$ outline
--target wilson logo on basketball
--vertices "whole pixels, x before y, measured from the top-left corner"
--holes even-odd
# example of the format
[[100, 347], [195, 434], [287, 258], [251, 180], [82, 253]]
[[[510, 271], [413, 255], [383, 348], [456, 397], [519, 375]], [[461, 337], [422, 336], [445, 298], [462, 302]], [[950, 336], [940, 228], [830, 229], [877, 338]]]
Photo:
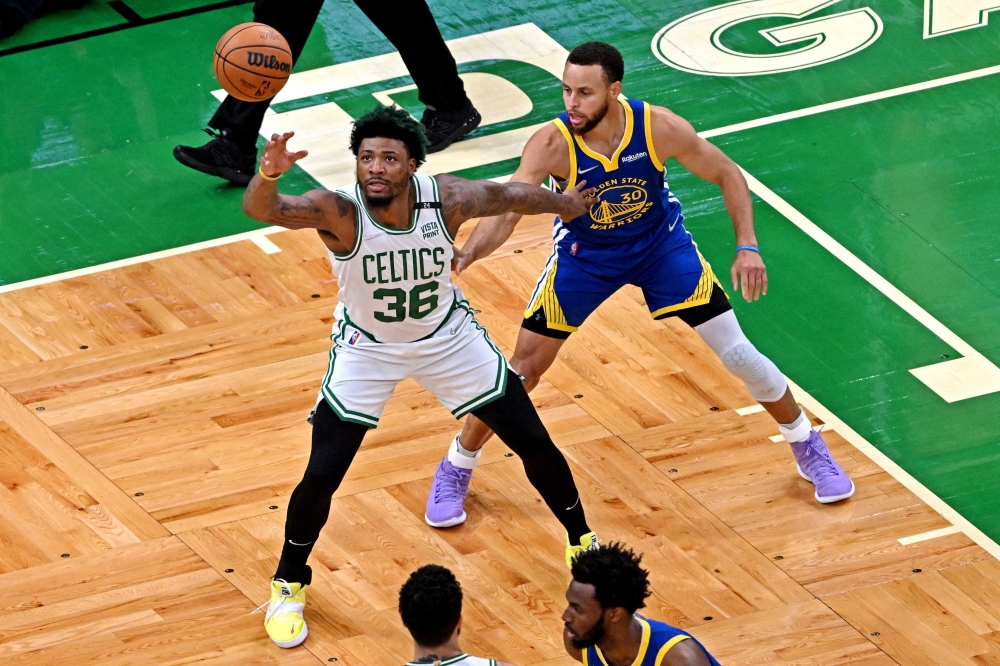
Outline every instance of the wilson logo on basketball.
[[261, 67], [265, 69], [274, 69], [284, 73], [290, 73], [291, 67], [289, 63], [279, 61], [273, 54], [269, 56], [261, 53], [249, 51], [247, 53], [247, 62], [249, 66], [256, 67]]

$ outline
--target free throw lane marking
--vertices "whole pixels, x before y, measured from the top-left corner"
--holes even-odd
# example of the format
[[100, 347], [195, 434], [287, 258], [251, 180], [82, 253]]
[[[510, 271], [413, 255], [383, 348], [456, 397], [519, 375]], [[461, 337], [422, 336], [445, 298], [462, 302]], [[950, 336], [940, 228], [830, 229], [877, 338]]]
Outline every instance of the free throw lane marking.
[[259, 233], [250, 236], [250, 240], [267, 254], [274, 254], [282, 251], [280, 247], [279, 247], [265, 235]]
[[952, 525], [951, 526], [911, 536], [898, 539], [898, 542], [902, 545], [909, 545], [962, 532], [962, 528]]
[[751, 191], [794, 224], [827, 250], [964, 357], [957, 360], [909, 370], [913, 374], [933, 391], [948, 402], [965, 399], [1000, 391], [1000, 369], [948, 328], [796, 209], [750, 174], [743, 170]]

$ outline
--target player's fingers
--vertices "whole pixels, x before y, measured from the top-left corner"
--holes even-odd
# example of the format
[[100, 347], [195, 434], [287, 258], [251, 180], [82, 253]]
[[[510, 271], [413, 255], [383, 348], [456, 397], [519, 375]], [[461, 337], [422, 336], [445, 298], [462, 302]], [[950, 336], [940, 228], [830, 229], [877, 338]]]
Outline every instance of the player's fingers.
[[584, 198], [589, 199], [596, 196], [597, 190], [596, 188], [589, 188], [582, 192]]
[[762, 270], [761, 276], [762, 280], [762, 295], [766, 295], [767, 293], [768, 281], [767, 277], [766, 268]]
[[741, 273], [741, 291], [744, 298], [747, 302], [751, 302], [751, 293], [749, 281], [749, 276], [748, 272], [744, 269]]
[[754, 301], [759, 300], [762, 285], [761, 278], [759, 270], [755, 270], [753, 276], [754, 286], [753, 284]]
[[294, 161], [296, 161], [305, 157], [308, 155], [308, 151], [304, 150], [294, 152], [291, 156]]
[[577, 185], [573, 188], [575, 191], [579, 191], [582, 192], [583, 188], [587, 185], [585, 180], [578, 182]]

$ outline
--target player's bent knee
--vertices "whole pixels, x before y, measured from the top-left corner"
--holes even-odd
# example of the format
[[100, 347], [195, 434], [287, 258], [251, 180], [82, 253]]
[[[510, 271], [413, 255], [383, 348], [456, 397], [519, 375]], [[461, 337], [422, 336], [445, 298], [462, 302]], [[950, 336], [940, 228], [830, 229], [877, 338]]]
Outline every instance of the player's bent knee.
[[510, 363], [512, 368], [520, 377], [522, 385], [528, 393], [536, 387], [540, 380], [541, 376], [544, 372], [544, 369], [539, 370], [536, 366], [537, 365], [523, 359], [519, 359], [513, 358]]
[[746, 338], [721, 351], [720, 357], [725, 367], [733, 374], [743, 380], [752, 396], [759, 402], [773, 402], [779, 400], [784, 394], [787, 389], [787, 383], [784, 377], [772, 361], [758, 351]]

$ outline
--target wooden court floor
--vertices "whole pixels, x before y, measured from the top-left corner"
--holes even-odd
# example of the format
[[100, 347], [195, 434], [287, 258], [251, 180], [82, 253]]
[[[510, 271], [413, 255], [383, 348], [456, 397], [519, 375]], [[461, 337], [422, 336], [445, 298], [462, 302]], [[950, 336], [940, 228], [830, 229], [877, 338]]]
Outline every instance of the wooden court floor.
[[[267, 640], [256, 605], [264, 602], [280, 548], [286, 502], [306, 463], [310, 429], [305, 420], [325, 367], [337, 290], [321, 245], [312, 232], [283, 232], [269, 237], [282, 251], [267, 255], [250, 240], [0, 295], [0, 664], [319, 664], [396, 666], [412, 658], [411, 643], [395, 612], [398, 587], [415, 567], [432, 561], [453, 568], [466, 590], [465, 650], [517, 664], [570, 664], [561, 647], [562, 594], [568, 581], [560, 527], [528, 484], [518, 460], [494, 439], [474, 477], [465, 526], [439, 532], [423, 524], [423, 504], [433, 471], [457, 425], [445, 408], [412, 382], [401, 384], [378, 429], [370, 433], [337, 498], [312, 560], [315, 580], [309, 592], [310, 637], [302, 648], [282, 651]], [[691, 331], [679, 321], [652, 322], [637, 291], [616, 294], [567, 344], [561, 357], [531, 397], [574, 471], [592, 525], [603, 540], [622, 540], [643, 553], [655, 585], [646, 613], [690, 630], [725, 664], [1000, 664], [1000, 564], [961, 533], [902, 546], [897, 539], [949, 526], [946, 521], [837, 434], [827, 429], [826, 440], [859, 486], [855, 498], [835, 506], [818, 505], [765, 412], [737, 413], [754, 402]], [[458, 279], [495, 341], [509, 354], [516, 338], [521, 310], [548, 253], [548, 221], [526, 220], [506, 247]]]

